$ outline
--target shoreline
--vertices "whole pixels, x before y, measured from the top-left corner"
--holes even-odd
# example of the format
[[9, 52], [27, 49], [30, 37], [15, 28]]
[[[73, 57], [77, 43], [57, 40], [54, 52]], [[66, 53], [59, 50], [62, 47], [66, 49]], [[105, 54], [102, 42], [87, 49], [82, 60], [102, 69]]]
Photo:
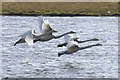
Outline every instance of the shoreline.
[[52, 3], [48, 2], [21, 2], [22, 3], [16, 2], [8, 2], [10, 3], [5, 2], [3, 3], [2, 4], [2, 13], [1, 13], [2, 15], [19, 16], [41, 16], [39, 15], [48, 16], [120, 16], [119, 9], [118, 11], [119, 7], [118, 9], [120, 3], [116, 2], [112, 3], [109, 2], [105, 3], [107, 2], [102, 3], [96, 2], [71, 2], [73, 3], [67, 2], [69, 3], [61, 2], [50, 2]]
[[99, 16], [97, 17], [101, 16], [105, 16], [118, 17], [120, 16], [120, 14], [99, 14], [101, 15], [95, 14], [90, 15], [92, 14], [30, 14], [18, 13], [19, 14], [15, 13], [10, 14], [12, 13], [9, 14], [0, 14], [0, 15], [5, 16], [42, 16], [40, 15], [47, 16], [54, 16], [67, 17], [80, 16]]

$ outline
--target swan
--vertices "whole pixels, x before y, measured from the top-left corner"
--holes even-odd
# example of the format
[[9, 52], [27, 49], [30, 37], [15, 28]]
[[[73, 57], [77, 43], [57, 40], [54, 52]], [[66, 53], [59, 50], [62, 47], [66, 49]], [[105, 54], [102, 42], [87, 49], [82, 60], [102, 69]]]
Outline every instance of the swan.
[[67, 32], [61, 35], [56, 36], [51, 33], [52, 34], [47, 34], [43, 36], [39, 37], [38, 35], [36, 39], [34, 39], [33, 43], [34, 41], [34, 43], [38, 41], [42, 41], [42, 42], [51, 40], [52, 39], [57, 39], [64, 36], [68, 34], [73, 34], [77, 32], [72, 31], [68, 31], [70, 32]]
[[[56, 36], [52, 34], [53, 32], [58, 32], [56, 30], [54, 30], [50, 27], [49, 21], [47, 20], [45, 21], [42, 16], [38, 18], [38, 23], [39, 23], [39, 31], [40, 31], [40, 34], [46, 34], [47, 35], [41, 36], [41, 35], [39, 36], [39, 35], [36, 36], [33, 42], [35, 43], [35, 42], [37, 42], [37, 41], [42, 41], [43, 43], [44, 41], [48, 41], [52, 39], [56, 39], [61, 37], [67, 35], [67, 34], [73, 34], [73, 33], [77, 33], [73, 31], [67, 32], [61, 35]], [[49, 32], [49, 33], [48, 33]], [[47, 34], [46, 33], [47, 33]]]
[[92, 41], [99, 41], [99, 39], [95, 38], [87, 40], [81, 41], [77, 40], [81, 37], [79, 36], [74, 36], [71, 34], [67, 34], [69, 35], [65, 35], [64, 38], [65, 42], [61, 44], [58, 44], [57, 47], [59, 47], [66, 46], [68, 43], [68, 41], [73, 40], [79, 43], [82, 43]]
[[28, 30], [25, 34], [24, 32], [21, 36], [20, 34], [21, 39], [20, 39], [13, 45], [16, 46], [16, 44], [23, 43], [27, 42], [29, 45], [33, 45], [34, 44], [33, 41], [33, 36], [35, 33], [35, 29], [31, 30]]
[[80, 50], [87, 49], [85, 48], [90, 48], [94, 46], [99, 46], [103, 45], [98, 43], [96, 44], [90, 45], [82, 47], [81, 48], [79, 44], [78, 43], [78, 42], [71, 40], [73, 41], [69, 41], [66, 47], [67, 47], [67, 50], [59, 52], [58, 53], [58, 57], [59, 57], [64, 54], [72, 54]]
[[[45, 35], [50, 34], [54, 32], [58, 32], [57, 31], [52, 29], [49, 25], [49, 22], [48, 21], [44, 21], [42, 17], [42, 16], [38, 18], [39, 23], [38, 21], [39, 24], [39, 28], [40, 34], [39, 35], [35, 33], [35, 28], [31, 30], [29, 30], [21, 35], [20, 34], [21, 39], [20, 39], [13, 45], [16, 46], [16, 44], [23, 43], [27, 42], [29, 46], [30, 45], [34, 45], [34, 39], [38, 39], [37, 38]], [[43, 30], [42, 28], [43, 25]]]

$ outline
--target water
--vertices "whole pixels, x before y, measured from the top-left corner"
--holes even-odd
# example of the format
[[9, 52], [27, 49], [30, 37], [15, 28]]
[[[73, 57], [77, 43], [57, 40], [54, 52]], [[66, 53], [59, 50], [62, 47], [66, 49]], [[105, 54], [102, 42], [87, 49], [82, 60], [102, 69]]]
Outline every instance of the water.
[[[58, 48], [57, 49], [57, 44], [62, 43], [64, 39], [63, 37], [58, 39], [54, 39], [47, 42], [36, 42], [34, 46], [30, 46], [25, 43], [23, 44], [19, 44], [15, 46], [13, 46], [16, 41], [20, 39], [19, 35], [20, 35], [28, 30], [35, 28], [38, 31], [37, 17], [24, 17], [16, 16], [18, 17], [12, 16], [3, 16], [2, 19], [2, 49], [3, 47], [2, 55], [3, 73], [2, 77], [21, 77], [34, 78], [32, 77], [39, 78], [90, 78], [118, 78], [118, 17], [47, 17], [43, 18], [46, 20], [48, 19], [52, 28], [57, 30], [58, 32], [53, 34], [55, 35], [59, 35], [72, 30], [78, 32], [74, 35], [79, 35], [80, 37], [79, 41], [80, 40], [84, 40], [94, 38], [98, 38], [99, 40], [100, 41], [86, 42], [79, 45], [84, 46], [99, 43], [103, 44], [103, 46], [98, 46], [83, 50], [77, 52], [72, 55], [64, 55], [60, 57], [58, 57], [58, 52], [66, 49], [64, 48], [66, 47]], [[28, 55], [29, 57], [29, 64], [23, 64], [23, 62], [25, 62], [27, 58]]]

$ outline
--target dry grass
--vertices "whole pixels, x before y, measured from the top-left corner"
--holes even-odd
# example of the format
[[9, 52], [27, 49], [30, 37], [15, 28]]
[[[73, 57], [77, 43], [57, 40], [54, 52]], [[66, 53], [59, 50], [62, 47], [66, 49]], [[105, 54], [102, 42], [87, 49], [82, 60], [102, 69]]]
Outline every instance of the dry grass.
[[[118, 3], [116, 2], [3, 2], [2, 5], [3, 14], [27, 14], [25, 15], [30, 14], [39, 15], [43, 14], [41, 15], [49, 15], [54, 14], [52, 15], [59, 14], [80, 14], [84, 15], [82, 14], [91, 15], [107, 15], [118, 14]], [[108, 11], [112, 12], [109, 14], [106, 12]]]

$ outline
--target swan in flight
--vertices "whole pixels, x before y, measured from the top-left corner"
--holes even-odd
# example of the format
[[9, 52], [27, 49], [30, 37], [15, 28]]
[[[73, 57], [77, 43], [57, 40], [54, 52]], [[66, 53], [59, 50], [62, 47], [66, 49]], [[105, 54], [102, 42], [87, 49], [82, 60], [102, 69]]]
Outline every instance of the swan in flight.
[[78, 43], [82, 43], [92, 41], [99, 41], [99, 39], [95, 38], [87, 40], [81, 41], [77, 40], [81, 37], [79, 36], [73, 36], [73, 34], [67, 34], [69, 35], [65, 35], [64, 38], [65, 42], [61, 44], [58, 44], [57, 47], [60, 47], [67, 46], [68, 42], [68, 41], [72, 40], [78, 42]]
[[58, 54], [58, 58], [59, 57], [64, 54], [71, 54], [80, 50], [87, 49], [85, 48], [90, 48], [94, 46], [101, 46], [101, 44], [99, 44], [99, 43], [87, 46], [81, 47], [80, 46], [78, 43], [78, 42], [71, 40], [73, 41], [69, 41], [66, 47], [67, 47], [67, 50], [59, 52]]
[[33, 45], [34, 44], [33, 41], [33, 36], [35, 33], [35, 29], [31, 30], [29, 30], [25, 33], [21, 35], [20, 34], [21, 39], [17, 41], [14, 45], [15, 47], [16, 44], [23, 43], [27, 42], [29, 45]]
[[38, 41], [42, 41], [42, 42], [51, 40], [52, 39], [57, 39], [64, 36], [68, 34], [72, 34], [77, 32], [71, 31], [69, 32], [67, 32], [61, 35], [55, 36], [51, 33], [52, 34], [47, 34], [43, 36], [39, 37], [38, 35], [36, 39], [34, 39], [34, 43]]
[[44, 34], [47, 33], [49, 33], [41, 37], [41, 35], [40, 36], [38, 35], [35, 37], [33, 42], [36, 43], [34, 42], [40, 41], [45, 42], [43, 41], [48, 41], [52, 39], [56, 39], [66, 35], [68, 34], [72, 34], [77, 32], [69, 31], [71, 32], [67, 32], [61, 35], [56, 36], [51, 33], [56, 32], [58, 31], [54, 30], [51, 28], [48, 20], [46, 21], [43, 20], [42, 16], [38, 18], [39, 28], [40, 34]]
[[[38, 21], [39, 25], [39, 28], [40, 32], [39, 36], [38, 34], [35, 34], [35, 27], [33, 30], [29, 30], [25, 33], [21, 35], [20, 34], [21, 39], [17, 41], [14, 45], [15, 46], [17, 45], [15, 44], [23, 43], [27, 42], [29, 46], [30, 45], [33, 45], [34, 43], [34, 39], [36, 39], [42, 36], [53, 33], [54, 32], [58, 32], [54, 30], [48, 26], [45, 25], [48, 25], [49, 22], [48, 21], [44, 21], [42, 17], [42, 16], [38, 18], [39, 22]], [[44, 26], [43, 28], [42, 30], [42, 26]]]

